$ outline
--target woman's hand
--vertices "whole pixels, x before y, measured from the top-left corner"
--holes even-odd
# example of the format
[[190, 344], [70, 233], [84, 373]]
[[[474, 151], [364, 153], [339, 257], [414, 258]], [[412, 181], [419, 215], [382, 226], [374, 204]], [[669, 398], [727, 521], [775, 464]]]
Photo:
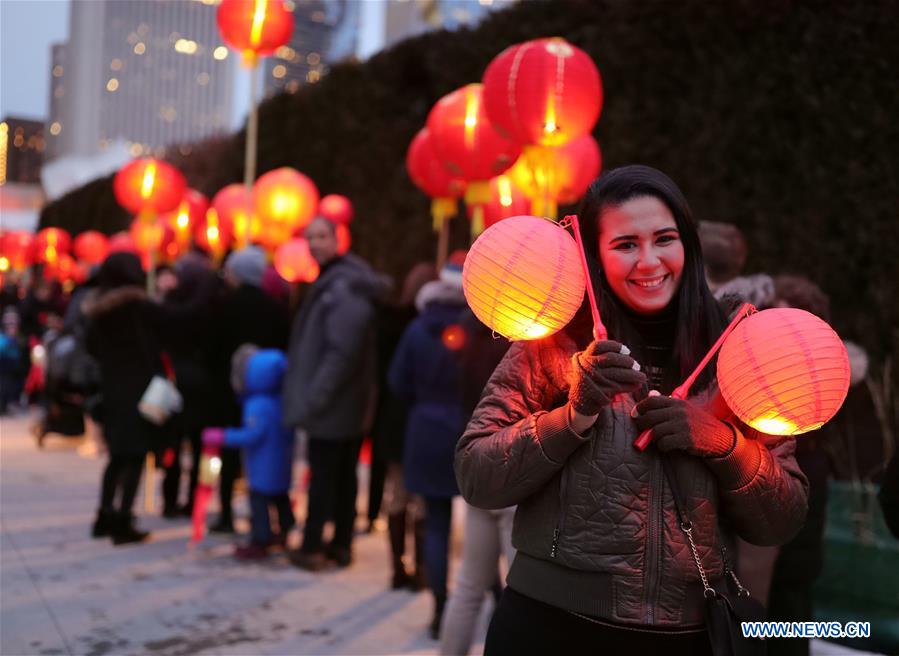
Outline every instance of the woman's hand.
[[574, 423], [580, 414], [583, 418], [592, 418], [588, 427], [593, 423], [601, 410], [610, 404], [616, 394], [636, 391], [646, 383], [646, 376], [640, 370], [640, 366], [629, 354], [629, 349], [618, 342], [608, 340], [591, 342], [585, 350], [574, 354], [572, 361], [573, 367], [570, 379], [569, 398]]
[[681, 450], [693, 455], [706, 458], [718, 458], [728, 455], [734, 448], [736, 441], [736, 433], [730, 425], [716, 418], [703, 409], [687, 401], [663, 396], [650, 396], [636, 405], [635, 423], [640, 430], [653, 429], [654, 442], [661, 451]]

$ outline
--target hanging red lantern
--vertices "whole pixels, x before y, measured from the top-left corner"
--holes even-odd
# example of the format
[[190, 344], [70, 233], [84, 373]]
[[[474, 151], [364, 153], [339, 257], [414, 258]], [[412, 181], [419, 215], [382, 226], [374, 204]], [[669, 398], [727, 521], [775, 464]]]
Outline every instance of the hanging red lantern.
[[270, 55], [289, 41], [293, 30], [293, 15], [283, 0], [222, 0], [217, 11], [217, 23], [223, 40], [231, 47], [242, 52], [245, 65], [254, 65], [258, 57]]
[[160, 216], [160, 221], [167, 224], [174, 230], [178, 244], [181, 249], [185, 248], [189, 242], [193, 227], [204, 215], [209, 205], [208, 199], [201, 193], [193, 189], [187, 189], [177, 208]]
[[467, 183], [465, 198], [466, 203], [475, 207], [472, 222], [473, 235], [483, 230], [483, 204], [489, 201], [489, 180], [510, 168], [520, 155], [521, 150], [519, 145], [499, 133], [490, 122], [484, 107], [481, 84], [470, 84], [441, 98], [431, 110], [427, 122], [434, 149], [439, 159], [452, 175], [464, 179]]
[[486, 112], [497, 130], [522, 145], [529, 144], [548, 146], [558, 146], [591, 132], [602, 109], [603, 93], [599, 71], [590, 56], [564, 39], [555, 37], [538, 39], [511, 46], [498, 55], [488, 66], [483, 77]]
[[344, 255], [349, 252], [352, 242], [351, 232], [348, 225], [344, 224], [336, 224], [337, 250], [338, 255]]
[[197, 224], [194, 231], [194, 242], [201, 248], [212, 254], [217, 258], [221, 258], [232, 244], [234, 236], [233, 226], [229, 219], [220, 217], [215, 209], [211, 207], [207, 211], [204, 217]]
[[83, 282], [86, 278], [86, 274], [84, 270], [71, 255], [63, 254], [58, 257], [54, 262], [45, 264], [43, 273], [46, 280], [56, 280], [63, 284], [70, 283], [78, 284]]
[[185, 179], [178, 169], [163, 161], [150, 158], [133, 160], [121, 168], [116, 174], [113, 181], [113, 187], [116, 198], [120, 205], [133, 215], [143, 213], [152, 215], [174, 210], [180, 202], [186, 189]]
[[4, 271], [9, 270], [22, 271], [32, 264], [34, 253], [34, 235], [24, 231], [12, 231], [4, 234], [0, 240], [0, 266]]
[[69, 235], [65, 230], [58, 228], [45, 228], [37, 233], [34, 243], [36, 261], [44, 263], [53, 262], [59, 257], [69, 253], [71, 245], [71, 239]]
[[422, 128], [412, 140], [406, 155], [406, 165], [407, 171], [414, 184], [432, 199], [431, 212], [435, 231], [440, 231], [443, 222], [457, 213], [457, 199], [464, 194], [466, 185], [464, 180], [458, 177], [454, 177], [439, 159], [434, 149], [430, 133], [427, 128]]
[[175, 242], [175, 233], [173, 229], [168, 223], [144, 221], [136, 218], [131, 224], [129, 232], [133, 243], [137, 250], [142, 254], [156, 253], [163, 252], [169, 244]]
[[314, 216], [319, 204], [319, 193], [313, 181], [303, 174], [289, 167], [283, 167], [269, 172], [259, 177], [253, 188], [256, 214], [259, 218], [261, 227], [260, 239], [272, 250], [292, 237], [309, 223]]
[[260, 237], [260, 224], [255, 209], [253, 194], [246, 186], [237, 183], [228, 185], [217, 192], [212, 201], [212, 206], [216, 211], [220, 220], [232, 226], [234, 240], [238, 248], [243, 247]]
[[539, 339], [562, 329], [573, 317], [583, 302], [585, 290], [585, 277], [577, 244], [567, 231], [552, 221], [532, 216], [519, 216], [506, 219], [487, 229], [473, 244], [466, 257], [463, 269], [463, 290], [469, 306], [480, 321], [497, 333], [511, 340]]
[[108, 245], [108, 254], [106, 255], [116, 252], [126, 252], [136, 254], [140, 254], [129, 232], [119, 232], [114, 234], [109, 238]]
[[312, 282], [319, 276], [319, 266], [310, 253], [307, 240], [300, 238], [296, 238], [288, 241], [279, 246], [275, 253], [274, 260], [275, 269], [282, 278], [288, 282]]
[[[483, 206], [485, 228], [488, 228], [501, 220], [514, 216], [520, 216], [526, 214], [530, 208], [530, 202], [527, 196], [517, 187], [509, 176], [502, 175], [490, 180], [490, 201]], [[471, 216], [471, 210], [468, 215]]]
[[724, 343], [718, 356], [718, 382], [723, 398], [741, 421], [764, 433], [775, 435], [797, 435], [820, 428], [840, 409], [849, 388], [850, 372], [848, 356], [840, 338], [826, 322], [806, 311], [792, 308], [777, 308], [762, 311], [747, 317], [738, 325]]
[[105, 259], [109, 250], [109, 245], [107, 237], [101, 232], [94, 230], [88, 230], [78, 235], [74, 241], [73, 251], [78, 259], [90, 265], [100, 264]]
[[321, 198], [318, 210], [318, 214], [339, 225], [344, 224], [348, 224], [353, 220], [354, 214], [354, 210], [352, 204], [347, 197], [337, 194], [330, 194]]
[[534, 146], [526, 147], [509, 174], [518, 187], [532, 200], [531, 213], [552, 218], [557, 217], [559, 204], [567, 205], [575, 203], [585, 194], [588, 187], [599, 175], [601, 168], [601, 152], [595, 139], [589, 134], [576, 138], [565, 145], [553, 148]]

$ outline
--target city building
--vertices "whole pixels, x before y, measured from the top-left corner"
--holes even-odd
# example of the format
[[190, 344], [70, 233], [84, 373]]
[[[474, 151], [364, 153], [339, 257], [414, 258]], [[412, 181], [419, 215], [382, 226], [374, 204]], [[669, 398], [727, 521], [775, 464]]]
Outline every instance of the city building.
[[44, 130], [44, 122], [16, 117], [5, 117], [0, 124], [0, 186], [8, 183], [37, 184], [40, 180], [40, 172], [45, 149]]
[[63, 115], [65, 92], [66, 44], [60, 43], [51, 45], [51, 68], [49, 106], [47, 125], [45, 136], [46, 144], [45, 159], [49, 161], [60, 155], [62, 142], [61, 137], [62, 126], [65, 121]]
[[232, 128], [233, 79], [238, 57], [225, 46], [217, 30], [215, 0], [90, 0], [71, 3], [68, 44], [54, 53], [50, 127], [55, 141], [52, 150], [54, 156], [90, 156], [124, 139], [132, 156], [162, 153], [165, 146], [192, 142]]

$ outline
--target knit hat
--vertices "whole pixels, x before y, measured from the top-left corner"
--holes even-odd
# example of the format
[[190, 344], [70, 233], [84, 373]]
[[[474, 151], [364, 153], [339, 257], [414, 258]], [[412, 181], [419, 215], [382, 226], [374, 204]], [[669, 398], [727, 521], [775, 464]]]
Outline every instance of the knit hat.
[[248, 246], [230, 254], [226, 259], [224, 267], [226, 272], [232, 275], [245, 284], [260, 287], [267, 264], [265, 252], [257, 246]]
[[456, 250], [451, 254], [441, 270], [439, 274], [439, 279], [449, 284], [456, 286], [461, 289], [462, 285], [462, 271], [467, 252], [466, 250]]

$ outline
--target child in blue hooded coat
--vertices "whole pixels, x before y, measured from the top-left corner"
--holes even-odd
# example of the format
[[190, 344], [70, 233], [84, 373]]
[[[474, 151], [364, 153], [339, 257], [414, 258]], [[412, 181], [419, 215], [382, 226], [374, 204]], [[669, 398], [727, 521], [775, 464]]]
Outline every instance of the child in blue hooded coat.
[[[235, 556], [241, 559], [260, 559], [266, 557], [270, 546], [274, 544], [284, 545], [288, 533], [295, 523], [288, 493], [291, 484], [294, 444], [293, 431], [281, 425], [282, 409], [281, 388], [287, 364], [286, 355], [278, 349], [248, 350], [242, 346], [238, 353], [251, 353], [249, 357], [235, 358], [232, 382], [242, 382], [242, 389], [235, 390], [243, 401], [243, 425], [238, 428], [208, 428], [203, 431], [203, 445], [243, 448], [250, 491], [251, 521], [251, 541], [249, 545], [236, 549]], [[272, 531], [269, 515], [269, 506], [274, 506], [278, 514], [280, 532], [276, 538]]]

